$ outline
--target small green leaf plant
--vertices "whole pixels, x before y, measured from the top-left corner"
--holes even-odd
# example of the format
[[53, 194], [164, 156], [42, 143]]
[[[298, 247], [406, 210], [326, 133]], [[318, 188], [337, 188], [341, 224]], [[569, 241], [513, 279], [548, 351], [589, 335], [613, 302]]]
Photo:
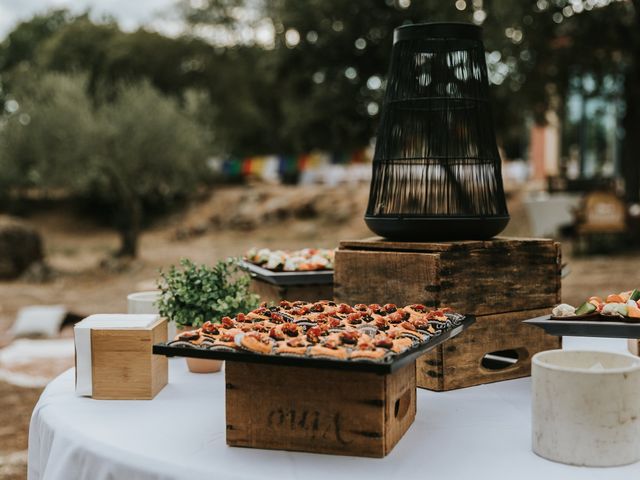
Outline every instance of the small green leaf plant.
[[259, 300], [258, 296], [249, 292], [250, 276], [239, 268], [237, 259], [230, 258], [217, 262], [214, 266], [204, 265], [197, 265], [188, 259], [181, 259], [179, 269], [174, 264], [165, 272], [161, 271], [158, 281], [158, 287], [161, 291], [161, 296], [158, 304], [159, 314], [170, 320], [175, 321], [178, 326], [185, 327], [189, 326], [196, 328], [208, 321], [218, 324], [224, 316], [232, 317], [240, 313], [245, 313], [257, 307]]

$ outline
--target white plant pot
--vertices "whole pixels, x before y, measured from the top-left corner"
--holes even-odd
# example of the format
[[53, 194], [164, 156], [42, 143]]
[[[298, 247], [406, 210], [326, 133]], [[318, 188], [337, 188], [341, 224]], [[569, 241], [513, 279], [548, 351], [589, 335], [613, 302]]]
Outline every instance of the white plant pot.
[[[152, 290], [132, 293], [127, 296], [128, 309], [128, 313], [133, 314], [158, 314], [157, 302], [160, 298], [161, 293], [160, 290]], [[174, 321], [168, 321], [168, 341], [173, 340], [177, 333], [177, 328]]]
[[600, 467], [624, 465], [640, 461], [640, 358], [608, 352], [551, 350], [536, 354], [532, 360], [532, 443], [534, 452], [547, 459], [567, 464]]

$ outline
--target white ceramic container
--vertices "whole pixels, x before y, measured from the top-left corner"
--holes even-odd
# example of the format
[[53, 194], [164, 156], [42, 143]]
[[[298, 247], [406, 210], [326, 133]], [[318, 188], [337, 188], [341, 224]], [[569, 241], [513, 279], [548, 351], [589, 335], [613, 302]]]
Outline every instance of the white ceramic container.
[[532, 360], [532, 444], [534, 453], [550, 460], [575, 465], [604, 467], [629, 464], [640, 460], [640, 358], [610, 352], [550, 350], [536, 354]]
[[[159, 314], [156, 303], [159, 299], [161, 291], [157, 290], [153, 290], [151, 291], [145, 291], [132, 293], [127, 296], [128, 310], [128, 314]], [[173, 340], [177, 333], [176, 323], [170, 320], [168, 323], [168, 339]]]

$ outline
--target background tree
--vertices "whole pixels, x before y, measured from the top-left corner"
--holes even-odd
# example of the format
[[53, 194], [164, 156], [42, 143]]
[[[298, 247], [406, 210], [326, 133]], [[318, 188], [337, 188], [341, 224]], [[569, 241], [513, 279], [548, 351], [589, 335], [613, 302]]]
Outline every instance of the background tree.
[[137, 241], [141, 225], [143, 202], [173, 200], [193, 194], [195, 187], [203, 180], [208, 149], [208, 133], [201, 126], [179, 109], [175, 101], [160, 94], [147, 83], [122, 85], [118, 90], [116, 100], [106, 104], [97, 112], [102, 134], [97, 142], [100, 155], [94, 155], [90, 167], [92, 174], [83, 184], [95, 189], [120, 212], [117, 219], [122, 241], [121, 254], [133, 255], [137, 254]]
[[12, 98], [7, 106], [11, 113], [5, 116], [0, 133], [0, 185], [5, 193], [36, 188], [48, 189], [58, 187], [66, 183], [69, 172], [65, 171], [68, 165], [84, 165], [92, 150], [97, 127], [92, 106], [84, 91], [85, 82], [83, 76], [68, 76], [60, 74], [46, 74], [38, 77], [24, 75], [19, 89], [12, 90]]
[[86, 78], [80, 75], [47, 73], [26, 81], [12, 93], [20, 107], [6, 119], [6, 125], [0, 132], [0, 164], [3, 168], [0, 178], [15, 187], [59, 188], [78, 197], [98, 198], [110, 212], [121, 238], [120, 255], [136, 256], [143, 210], [146, 204], [168, 203], [191, 195], [202, 179], [208, 148], [207, 131], [180, 108], [175, 101], [162, 95], [147, 83], [123, 84], [117, 88], [115, 99], [96, 106], [86, 92]]

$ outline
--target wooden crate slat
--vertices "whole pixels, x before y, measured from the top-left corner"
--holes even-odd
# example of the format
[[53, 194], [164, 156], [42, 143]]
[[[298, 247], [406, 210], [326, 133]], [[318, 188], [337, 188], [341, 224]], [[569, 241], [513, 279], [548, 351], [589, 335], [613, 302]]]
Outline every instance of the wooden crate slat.
[[519, 249], [523, 244], [531, 246], [543, 246], [549, 243], [549, 239], [535, 238], [497, 237], [487, 241], [475, 240], [448, 242], [408, 242], [392, 241], [379, 237], [375, 236], [359, 240], [346, 240], [339, 242], [340, 249], [373, 250], [407, 251], [436, 252], [467, 250], [471, 250], [475, 248], [485, 248], [488, 246], [498, 246], [507, 247], [511, 245], [517, 245]]
[[[439, 256], [434, 254], [399, 252], [345, 251], [339, 249], [336, 253], [336, 264], [341, 266], [334, 271], [334, 295], [337, 301], [353, 304], [360, 303], [406, 303], [423, 303], [427, 305], [435, 305], [438, 299], [439, 285]], [[407, 302], [408, 298], [415, 299]]]

